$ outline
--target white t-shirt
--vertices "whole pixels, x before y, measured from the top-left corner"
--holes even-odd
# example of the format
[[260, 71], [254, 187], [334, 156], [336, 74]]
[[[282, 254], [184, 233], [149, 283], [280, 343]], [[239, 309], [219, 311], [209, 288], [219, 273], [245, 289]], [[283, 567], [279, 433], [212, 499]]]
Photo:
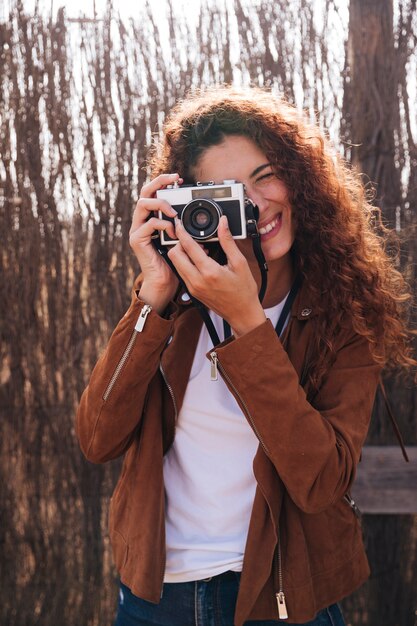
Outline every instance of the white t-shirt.
[[[166, 559], [165, 582], [186, 582], [210, 577], [228, 570], [241, 571], [247, 535], [256, 486], [252, 465], [258, 446], [258, 441], [247, 420], [219, 374], [218, 381], [211, 381], [210, 362], [205, 355], [213, 347], [206, 328], [203, 323], [182, 407], [178, 417], [174, 442], [164, 459], [164, 473], [166, 508]], [[286, 299], [279, 304], [264, 311], [275, 327]], [[223, 339], [223, 325], [221, 317], [209, 312], [219, 336]]]

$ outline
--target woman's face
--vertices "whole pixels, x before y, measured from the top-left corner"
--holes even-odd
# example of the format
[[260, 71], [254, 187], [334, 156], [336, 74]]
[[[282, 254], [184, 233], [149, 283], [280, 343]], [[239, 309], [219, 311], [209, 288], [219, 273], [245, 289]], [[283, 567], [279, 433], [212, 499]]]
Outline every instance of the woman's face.
[[246, 194], [259, 208], [258, 229], [261, 235], [261, 244], [266, 260], [270, 261], [284, 258], [288, 255], [294, 240], [294, 226], [292, 218], [292, 210], [288, 200], [288, 192], [285, 184], [274, 175], [267, 158], [261, 149], [250, 139], [244, 136], [236, 135], [227, 135], [221, 144], [207, 148], [200, 158], [193, 171], [196, 180], [203, 181], [213, 181], [217, 184], [221, 184], [225, 179], [233, 179], [245, 185]]

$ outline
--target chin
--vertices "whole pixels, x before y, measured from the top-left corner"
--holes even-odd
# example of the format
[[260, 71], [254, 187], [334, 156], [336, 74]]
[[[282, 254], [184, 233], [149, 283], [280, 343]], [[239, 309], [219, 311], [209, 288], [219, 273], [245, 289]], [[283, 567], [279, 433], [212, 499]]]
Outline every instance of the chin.
[[290, 255], [290, 251], [292, 246], [282, 246], [272, 245], [272, 241], [270, 245], [266, 245], [262, 246], [265, 258], [269, 262], [273, 261], [277, 261], [281, 259], [284, 261], [288, 259]]

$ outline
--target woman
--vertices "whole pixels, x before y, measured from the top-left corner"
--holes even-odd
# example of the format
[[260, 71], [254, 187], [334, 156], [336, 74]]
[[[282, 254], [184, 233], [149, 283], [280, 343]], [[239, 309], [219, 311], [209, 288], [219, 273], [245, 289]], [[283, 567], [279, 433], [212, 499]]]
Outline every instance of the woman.
[[[129, 309], [116, 328], [81, 399], [77, 417], [77, 432], [82, 450], [90, 461], [101, 463], [125, 454], [123, 469], [111, 501], [109, 524], [115, 562], [121, 579], [117, 626], [156, 624], [161, 626], [271, 624], [344, 624], [337, 602], [364, 582], [370, 574], [356, 512], [349, 494], [367, 431], [380, 372], [385, 365], [413, 366], [405, 320], [406, 285], [383, 250], [383, 239], [371, 227], [373, 212], [358, 177], [333, 153], [322, 132], [288, 104], [259, 89], [213, 88], [187, 98], [174, 109], [165, 125], [163, 137], [153, 152], [151, 181], [143, 187], [132, 220], [130, 243], [141, 267]], [[188, 234], [172, 207], [155, 193], [171, 184], [234, 180], [244, 183], [246, 194], [258, 208], [261, 246], [269, 267], [267, 289], [262, 304], [258, 300], [260, 273], [248, 241], [233, 239], [223, 215], [218, 228], [219, 245], [225, 256], [224, 265]], [[155, 232], [164, 231], [178, 242], [167, 254], [182, 283], [151, 243]], [[189, 294], [205, 305], [221, 339], [214, 347]], [[230, 324], [232, 336], [224, 338], [222, 320]], [[295, 298], [288, 316], [284, 307], [287, 297]]]

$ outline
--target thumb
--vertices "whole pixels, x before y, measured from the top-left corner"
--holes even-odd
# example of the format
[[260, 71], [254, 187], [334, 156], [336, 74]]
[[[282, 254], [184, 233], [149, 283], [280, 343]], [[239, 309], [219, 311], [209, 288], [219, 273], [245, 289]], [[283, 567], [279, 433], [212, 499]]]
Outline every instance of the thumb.
[[222, 215], [219, 222], [218, 233], [219, 242], [226, 256], [232, 263], [242, 256], [234, 240], [231, 232], [228, 225], [228, 220], [226, 216]]

